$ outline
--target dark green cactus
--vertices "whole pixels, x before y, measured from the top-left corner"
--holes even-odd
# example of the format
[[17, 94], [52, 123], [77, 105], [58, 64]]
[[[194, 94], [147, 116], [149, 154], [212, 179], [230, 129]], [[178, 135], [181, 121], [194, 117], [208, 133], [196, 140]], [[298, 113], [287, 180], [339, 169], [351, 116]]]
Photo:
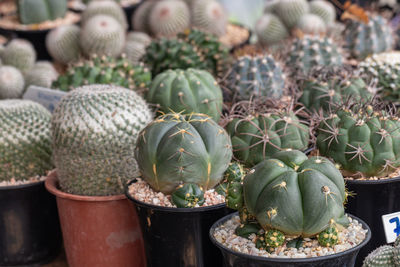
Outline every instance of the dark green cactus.
[[285, 236], [282, 232], [275, 230], [268, 230], [265, 234], [265, 243], [267, 247], [272, 248], [276, 248], [282, 246], [285, 241]]
[[245, 174], [243, 168], [243, 167], [240, 163], [236, 162], [231, 162], [225, 172], [223, 181], [218, 185], [215, 189], [218, 193], [224, 196], [226, 196], [228, 188], [229, 183], [241, 183], [243, 179]]
[[151, 123], [140, 133], [136, 148], [135, 153], [143, 179], [149, 183], [154, 190], [169, 194], [180, 184], [185, 183], [195, 183], [207, 190], [214, 187], [223, 179], [223, 175], [231, 160], [232, 154], [232, 149], [229, 137], [225, 130], [219, 126], [208, 116], [201, 114], [182, 115], [174, 113], [161, 116]]
[[18, 0], [17, 3], [18, 11], [18, 15], [19, 19], [22, 24], [35, 24], [50, 20], [54, 20], [58, 18], [64, 17], [67, 11], [67, 0]]
[[321, 246], [328, 247], [332, 247], [338, 243], [338, 231], [336, 227], [334, 226], [329, 226], [328, 228], [321, 232], [317, 235], [318, 241]]
[[176, 205], [179, 208], [195, 208], [197, 204], [199, 206], [203, 205], [205, 201], [204, 196], [204, 192], [201, 187], [196, 184], [190, 183], [186, 183], [177, 187], [177, 188], [171, 195], [172, 203]]
[[246, 224], [242, 224], [238, 226], [235, 230], [235, 234], [239, 236], [247, 238], [252, 234], [256, 234], [262, 229], [260, 225], [257, 223], [250, 223]]
[[228, 183], [227, 188], [226, 203], [227, 207], [237, 210], [240, 210], [243, 206], [243, 186], [241, 182], [232, 182]]

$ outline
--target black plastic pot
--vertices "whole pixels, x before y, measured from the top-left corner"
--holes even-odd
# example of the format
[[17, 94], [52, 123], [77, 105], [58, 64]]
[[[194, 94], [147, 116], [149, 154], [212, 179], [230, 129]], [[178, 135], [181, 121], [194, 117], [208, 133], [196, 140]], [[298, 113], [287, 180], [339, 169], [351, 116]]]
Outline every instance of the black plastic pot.
[[354, 216], [349, 215], [357, 220], [362, 224], [364, 229], [368, 229], [368, 233], [365, 240], [358, 245], [346, 251], [331, 255], [319, 257], [309, 258], [287, 259], [289, 258], [271, 258], [258, 256], [254, 256], [234, 251], [224, 246], [215, 239], [213, 235], [216, 228], [238, 214], [237, 213], [233, 213], [217, 221], [211, 228], [209, 233], [211, 241], [221, 250], [224, 257], [224, 267], [294, 267], [350, 267], [354, 266], [357, 255], [360, 249], [367, 244], [371, 237], [370, 229], [366, 223]]
[[201, 207], [192, 209], [163, 207], [149, 204], [136, 200], [128, 193], [128, 186], [136, 180], [132, 180], [126, 188], [126, 195], [135, 205], [139, 219], [143, 235], [147, 260], [147, 267], [163, 267], [167, 266], [180, 267], [218, 267], [222, 266], [222, 256], [220, 252], [211, 242], [209, 238], [209, 230], [213, 223], [222, 217], [233, 211], [226, 208], [224, 204], [207, 207]]
[[44, 182], [38, 182], [24, 185], [0, 187], [0, 266], [27, 266], [49, 262], [59, 254], [61, 247], [62, 241], [55, 197], [45, 190]]
[[355, 197], [350, 197], [346, 206], [346, 212], [353, 214], [366, 222], [370, 227], [373, 234], [370, 242], [360, 252], [356, 266], [361, 266], [363, 260], [368, 254], [370, 252], [379, 246], [386, 244], [386, 239], [382, 219], [382, 215], [384, 215], [400, 211], [400, 202], [398, 198], [400, 191], [400, 177], [390, 179], [369, 181], [367, 180], [347, 180], [346, 184], [349, 191], [355, 194]]

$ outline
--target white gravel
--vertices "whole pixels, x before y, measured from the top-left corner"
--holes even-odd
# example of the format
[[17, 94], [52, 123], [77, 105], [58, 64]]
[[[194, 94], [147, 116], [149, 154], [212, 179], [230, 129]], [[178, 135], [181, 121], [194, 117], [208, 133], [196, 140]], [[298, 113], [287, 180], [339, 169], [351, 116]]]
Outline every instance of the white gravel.
[[18, 180], [12, 179], [8, 181], [1, 181], [0, 183], [0, 187], [4, 187], [11, 186], [21, 185], [35, 183], [42, 181], [44, 181], [46, 178], [46, 176], [34, 176], [36, 177], [32, 177], [26, 180]]

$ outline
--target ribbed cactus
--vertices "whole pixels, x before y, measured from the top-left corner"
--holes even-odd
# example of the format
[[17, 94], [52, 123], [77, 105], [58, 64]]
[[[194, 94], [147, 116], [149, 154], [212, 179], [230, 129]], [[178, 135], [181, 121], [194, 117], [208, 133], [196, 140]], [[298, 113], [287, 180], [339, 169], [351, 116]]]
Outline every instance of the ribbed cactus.
[[146, 53], [146, 47], [151, 43], [151, 39], [146, 33], [138, 32], [129, 32], [126, 38], [126, 43], [123, 52], [126, 56], [126, 57], [131, 64], [138, 64]]
[[360, 174], [365, 177], [376, 176], [384, 176], [392, 172], [395, 168], [400, 166], [400, 121], [398, 117], [390, 114], [391, 113], [383, 111], [379, 107], [375, 108], [369, 105], [355, 104], [349, 107], [344, 106], [335, 111], [321, 122], [317, 130], [317, 146], [321, 155], [329, 157], [335, 161], [345, 171], [350, 174]]
[[361, 60], [364, 59], [368, 56], [374, 54], [379, 53], [390, 50], [392, 48], [394, 40], [393, 39], [392, 31], [386, 20], [382, 17], [378, 16], [370, 16], [368, 24], [360, 21], [350, 21], [346, 27], [344, 34], [344, 36], [346, 43], [346, 47], [354, 58]]
[[369, 254], [365, 259], [363, 263], [363, 267], [397, 267], [394, 262], [393, 260], [393, 256], [394, 248], [391, 246], [386, 245], [378, 248]]
[[89, 57], [94, 54], [101, 55], [116, 56], [120, 55], [123, 49], [125, 42], [125, 31], [119, 22], [112, 17], [105, 15], [96, 15], [88, 20], [83, 26], [81, 30], [80, 37], [80, 46], [84, 54]]
[[1, 54], [1, 59], [4, 65], [8, 65], [13, 66], [24, 72], [32, 68], [36, 60], [36, 52], [33, 46], [29, 41], [22, 39], [14, 39], [7, 44]]
[[275, 11], [288, 28], [292, 28], [297, 22], [300, 18], [300, 17], [309, 12], [309, 6], [306, 0], [280, 0], [278, 4], [276, 6]]
[[262, 45], [273, 45], [280, 42], [285, 39], [289, 36], [289, 32], [286, 27], [277, 15], [267, 13], [262, 16], [257, 22], [255, 28], [255, 33], [257, 34], [258, 40]]
[[278, 62], [274, 60], [271, 56], [265, 55], [266, 56], [259, 55], [261, 56], [244, 56], [237, 59], [233, 64], [231, 70], [229, 70], [223, 82], [224, 87], [228, 89], [226, 97], [230, 100], [249, 100], [252, 96], [256, 97], [265, 96], [278, 99], [282, 96], [285, 85], [285, 75]]
[[171, 194], [171, 199], [173, 204], [174, 204], [179, 208], [195, 208], [197, 204], [199, 206], [203, 205], [205, 201], [204, 196], [204, 192], [201, 187], [196, 184], [190, 183], [184, 183], [186, 184], [179, 185], [175, 191]]
[[268, 230], [270, 231], [266, 231], [264, 237], [265, 243], [267, 248], [274, 248], [282, 246], [285, 241], [285, 236], [282, 232], [275, 230]]
[[329, 1], [323, 0], [314, 0], [309, 3], [311, 13], [316, 15], [320, 17], [324, 21], [327, 26], [332, 26], [336, 19], [336, 12], [335, 8]]
[[144, 45], [145, 46], [149, 45], [150, 44], [152, 40], [150, 36], [147, 34], [143, 32], [139, 32], [133, 31], [134, 32], [129, 32], [126, 37], [126, 41], [129, 42], [136, 42]]
[[338, 243], [338, 230], [335, 226], [331, 226], [319, 233], [317, 237], [318, 239], [319, 244], [325, 247], [332, 247]]
[[53, 166], [51, 160], [51, 142], [50, 125], [51, 115], [42, 105], [26, 100], [0, 100], [0, 181], [8, 181], [12, 179], [19, 180], [27, 180], [38, 175], [45, 175], [47, 171], [51, 170]]
[[152, 119], [151, 113], [144, 100], [134, 92], [123, 88], [107, 85], [92, 85], [78, 88], [62, 98], [53, 114], [52, 123], [53, 156], [56, 167], [61, 189], [66, 192], [79, 195], [108, 195], [123, 194], [125, 182], [138, 175], [137, 163], [134, 157], [134, 150], [139, 131], [145, 127]]
[[200, 114], [182, 115], [174, 113], [163, 115], [151, 123], [140, 133], [135, 152], [136, 157], [143, 179], [149, 183], [153, 189], [169, 194], [180, 184], [185, 183], [195, 183], [207, 190], [214, 187], [222, 180], [224, 172], [227, 168], [231, 160], [232, 154], [231, 142], [225, 130], [219, 126], [210, 117]]
[[143, 64], [139, 65], [131, 65], [125, 57], [119, 58], [115, 58], [103, 56], [92, 56], [91, 59], [76, 63], [68, 68], [65, 74], [62, 75], [53, 83], [52, 87], [65, 91], [69, 91], [81, 86], [91, 84], [111, 84], [141, 92], [146, 91], [151, 81], [151, 74], [147, 68], [143, 67]]
[[22, 74], [17, 68], [10, 66], [1, 66], [0, 69], [0, 99], [21, 98], [23, 94], [25, 86], [25, 83], [24, 78]]
[[35, 24], [50, 20], [54, 20], [58, 18], [64, 17], [67, 11], [67, 0], [17, 0], [18, 15], [19, 19], [22, 24]]
[[156, 104], [160, 111], [167, 113], [172, 111], [178, 113], [182, 112], [186, 114], [193, 113], [191, 112], [205, 114], [211, 117], [218, 122], [221, 116], [222, 112], [223, 101], [222, 92], [217, 82], [209, 72], [196, 69], [178, 70], [168, 70], [156, 76], [152, 82], [149, 90], [146, 96], [146, 100], [150, 103]]
[[63, 64], [67, 64], [72, 62], [78, 60], [80, 56], [80, 49], [79, 42], [80, 28], [76, 25], [63, 25], [52, 30], [47, 34], [46, 39], [46, 46], [47, 50], [53, 59]]
[[218, 1], [214, 0], [203, 0], [199, 1], [194, 1], [191, 7], [192, 21], [192, 26], [203, 30], [210, 33], [214, 34], [218, 36], [223, 36], [226, 32], [227, 27], [228, 17], [222, 5]]
[[[231, 162], [228, 167], [224, 174], [224, 178], [223, 180], [215, 189], [218, 193], [226, 197], [227, 197], [228, 193], [228, 188], [229, 184], [234, 183], [241, 183], [245, 174], [244, 171], [243, 167], [240, 163], [236, 162]], [[236, 201], [230, 205], [230, 204], [227, 198], [227, 203], [228, 207], [230, 207], [234, 209], [240, 209], [239, 205], [241, 205], [243, 201], [242, 200], [238, 202]], [[236, 194], [236, 191], [232, 193]]]
[[270, 0], [265, 3], [264, 8], [263, 10], [265, 14], [270, 13], [275, 13], [277, 6], [279, 2], [279, 0]]
[[125, 30], [126, 29], [128, 28], [128, 24], [126, 16], [121, 6], [115, 1], [105, 0], [101, 0], [103, 1], [92, 1], [88, 4], [81, 17], [81, 24], [83, 25], [91, 18], [98, 15], [105, 15], [110, 16], [117, 20]]
[[307, 34], [313, 34], [317, 35], [320, 34], [322, 35], [326, 33], [327, 29], [326, 25], [322, 18], [314, 14], [306, 14], [299, 18], [299, 19], [295, 26], [299, 31], [300, 29], [302, 33]]
[[149, 18], [151, 12], [153, 7], [156, 2], [156, 1], [149, 0], [147, 1], [143, 1], [135, 11], [132, 17], [132, 26], [135, 31], [150, 33], [151, 32], [148, 18]]
[[29, 86], [33, 85], [48, 88], [50, 88], [52, 84], [58, 77], [58, 73], [50, 62], [37, 62], [33, 67], [32, 69], [28, 71], [25, 75], [25, 86], [26, 90]]

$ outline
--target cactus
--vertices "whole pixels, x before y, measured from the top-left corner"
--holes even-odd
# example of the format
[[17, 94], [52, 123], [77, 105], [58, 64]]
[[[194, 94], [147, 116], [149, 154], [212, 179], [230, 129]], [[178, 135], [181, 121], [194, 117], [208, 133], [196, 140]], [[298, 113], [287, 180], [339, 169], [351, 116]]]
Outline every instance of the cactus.
[[56, 166], [61, 189], [65, 192], [73, 194], [95, 196], [122, 194], [125, 183], [138, 175], [137, 163], [134, 157], [134, 149], [139, 132], [151, 121], [152, 115], [144, 100], [134, 92], [120, 87], [105, 85], [91, 85], [82, 87], [72, 91], [61, 99], [53, 114], [52, 121], [53, 158]]
[[238, 226], [235, 230], [235, 234], [242, 237], [247, 238], [252, 234], [257, 234], [261, 229], [261, 228], [258, 223], [251, 223], [247, 224], [242, 224]]
[[173, 204], [174, 204], [179, 208], [194, 208], [198, 205], [199, 206], [203, 205], [205, 201], [204, 198], [204, 193], [201, 187], [200, 188], [197, 184], [189, 183], [184, 183], [186, 184], [179, 185], [175, 191], [171, 194], [171, 199]]
[[279, 2], [279, 0], [270, 0], [265, 3], [264, 8], [263, 10], [264, 14], [273, 13], [275, 13], [277, 6]]
[[134, 65], [140, 64], [140, 61], [146, 53], [146, 46], [141, 43], [133, 41], [129, 41], [127, 42], [126, 43], [123, 52], [129, 62]]
[[47, 50], [53, 59], [63, 64], [68, 64], [78, 60], [80, 55], [79, 37], [80, 33], [80, 28], [76, 25], [63, 25], [52, 30], [47, 34], [46, 39], [46, 46]]
[[288, 28], [290, 28], [294, 27], [297, 22], [300, 18], [300, 17], [309, 12], [309, 6], [306, 0], [280, 0], [275, 9], [276, 14], [278, 15]]
[[314, 157], [308, 158], [304, 153], [295, 150], [278, 152], [269, 159], [261, 162], [250, 171], [244, 179], [243, 190], [246, 208], [251, 215], [255, 216], [258, 222], [266, 230], [277, 230], [286, 235], [309, 237], [315, 236], [325, 230], [328, 224], [348, 224], [348, 219], [344, 214], [345, 186], [343, 177], [340, 172], [328, 159], [321, 157]]
[[393, 260], [393, 252], [394, 248], [391, 246], [386, 245], [378, 248], [369, 254], [365, 259], [363, 263], [363, 267], [396, 267], [396, 266]]
[[307, 34], [312, 34], [316, 35], [320, 34], [322, 35], [326, 33], [327, 29], [326, 25], [322, 18], [316, 15], [312, 14], [306, 14], [301, 17], [300, 18], [296, 24], [296, 28], [300, 30], [301, 30], [302, 33]]
[[331, 38], [326, 37], [310, 36], [305, 35], [302, 39], [299, 38], [294, 41], [291, 49], [288, 56], [287, 65], [291, 68], [293, 73], [299, 72], [305, 74], [309, 73], [311, 69], [315, 67], [330, 66], [341, 66], [343, 63], [343, 58], [338, 48]]
[[221, 90], [213, 76], [206, 71], [194, 69], [178, 70], [168, 70], [160, 74], [155, 77], [146, 96], [146, 100], [150, 103], [157, 104], [161, 111], [165, 113], [172, 111], [179, 113], [183, 112], [186, 113], [202, 113], [211, 117], [218, 122], [221, 116], [223, 103]]
[[24, 78], [22, 74], [17, 68], [10, 66], [1, 66], [0, 69], [0, 99], [21, 98], [24, 91], [24, 87], [25, 83]]
[[65, 91], [69, 91], [81, 86], [91, 84], [111, 84], [140, 92], [147, 90], [148, 87], [151, 81], [151, 73], [141, 65], [132, 65], [123, 57], [117, 59], [115, 58], [103, 56], [99, 57], [94, 55], [90, 60], [79, 62], [69, 67], [65, 74], [61, 75], [53, 84], [52, 87]]
[[133, 31], [135, 32], [129, 32], [126, 37], [126, 41], [129, 42], [134, 42], [142, 44], [145, 46], [148, 46], [151, 42], [152, 41], [150, 36], [147, 34], [143, 32], [137, 32]]
[[51, 20], [55, 20], [58, 18], [64, 17], [67, 11], [67, 0], [18, 0], [17, 3], [19, 21], [23, 24], [37, 24], [46, 21]]
[[160, 37], [171, 37], [191, 26], [190, 25], [190, 12], [188, 7], [184, 1], [178, 0], [163, 0], [155, 3], [150, 13], [149, 22], [151, 31], [155, 36]]
[[276, 248], [282, 246], [285, 240], [285, 236], [282, 232], [275, 230], [270, 230], [266, 232], [264, 236], [266, 246], [269, 248]]
[[285, 76], [279, 64], [272, 57], [267, 55], [263, 56], [244, 56], [237, 59], [233, 64], [232, 68], [228, 72], [223, 82], [223, 86], [229, 90], [228, 91], [226, 98], [231, 101], [240, 100], [248, 100], [253, 96], [258, 97], [265, 96], [278, 99], [282, 96], [285, 85]]
[[397, 236], [397, 237], [394, 243], [393, 255], [393, 259], [395, 266], [400, 266], [400, 236]]
[[201, 114], [182, 115], [174, 113], [169, 113], [158, 118], [143, 129], [138, 138], [135, 154], [143, 179], [148, 182], [154, 190], [169, 194], [180, 184], [189, 182], [197, 184], [206, 190], [214, 187], [222, 180], [224, 172], [227, 168], [231, 160], [232, 154], [231, 142], [225, 130], [219, 126], [208, 116]]
[[50, 125], [51, 115], [42, 105], [26, 100], [0, 100], [0, 181], [19, 180], [27, 180], [38, 175], [45, 175], [47, 171], [51, 170], [53, 166], [51, 160], [51, 142]]
[[151, 12], [156, 1], [148, 0], [150, 1], [143, 1], [135, 11], [132, 17], [132, 26], [134, 30], [140, 32], [144, 32], [150, 34], [151, 32], [148, 18], [150, 17], [150, 12]]
[[231, 183], [238, 183], [242, 182], [244, 176], [244, 172], [243, 167], [240, 163], [236, 162], [231, 162], [228, 167], [224, 174], [224, 178], [222, 182], [215, 188], [218, 193], [224, 196], [228, 193], [228, 185]]
[[30, 85], [33, 85], [43, 87], [50, 88], [52, 84], [58, 77], [58, 73], [55, 69], [50, 62], [37, 62], [32, 69], [28, 71], [25, 75], [25, 86], [26, 90]]
[[125, 30], [128, 28], [128, 24], [126, 16], [124, 11], [120, 5], [117, 2], [113, 1], [106, 1], [102, 0], [104, 1], [92, 1], [88, 4], [81, 17], [81, 24], [83, 25], [91, 18], [98, 15], [105, 15], [110, 16], [117, 20]]
[[384, 176], [393, 172], [395, 168], [400, 166], [400, 123], [399, 118], [385, 111], [380, 110], [380, 107], [373, 107], [369, 105], [354, 104], [350, 107], [344, 106], [339, 108], [326, 118], [322, 120], [317, 130], [317, 146], [321, 155], [331, 157], [347, 173], [351, 175], [358, 174], [369, 177], [374, 176]]
[[84, 54], [88, 57], [94, 55], [92, 54], [113, 56], [115, 57], [121, 54], [125, 43], [125, 32], [123, 28], [119, 22], [112, 17], [104, 15], [96, 15], [88, 20], [83, 26], [81, 30], [80, 37], [80, 46]]
[[393, 44], [392, 30], [385, 19], [379, 16], [371, 17], [370, 16], [368, 24], [360, 21], [350, 21], [346, 27], [344, 34], [344, 38], [346, 43], [346, 47], [354, 58], [361, 60], [365, 59], [368, 56], [374, 54], [379, 53], [390, 50], [392, 48]]
[[225, 35], [227, 27], [228, 17], [225, 11], [222, 6], [218, 1], [214, 0], [203, 0], [199, 1], [194, 1], [191, 7], [192, 19], [192, 26], [201, 29], [205, 31], [216, 35], [221, 36]]
[[321, 246], [328, 247], [332, 247], [338, 243], [338, 231], [336, 227], [334, 226], [329, 226], [328, 228], [321, 232], [317, 235], [318, 241]]
[[257, 35], [259, 42], [263, 45], [273, 45], [282, 41], [288, 37], [289, 33], [282, 21], [276, 15], [267, 13], [262, 16], [257, 22], [255, 27], [255, 31]]
[[316, 15], [320, 17], [324, 21], [327, 26], [332, 26], [334, 23], [336, 19], [336, 12], [335, 8], [329, 1], [321, 0], [314, 0], [309, 3], [311, 13]]
[[32, 68], [36, 60], [36, 52], [33, 46], [29, 41], [22, 39], [14, 39], [7, 44], [1, 54], [1, 58], [4, 65], [8, 65], [13, 66], [17, 68], [22, 72], [24, 72]]

